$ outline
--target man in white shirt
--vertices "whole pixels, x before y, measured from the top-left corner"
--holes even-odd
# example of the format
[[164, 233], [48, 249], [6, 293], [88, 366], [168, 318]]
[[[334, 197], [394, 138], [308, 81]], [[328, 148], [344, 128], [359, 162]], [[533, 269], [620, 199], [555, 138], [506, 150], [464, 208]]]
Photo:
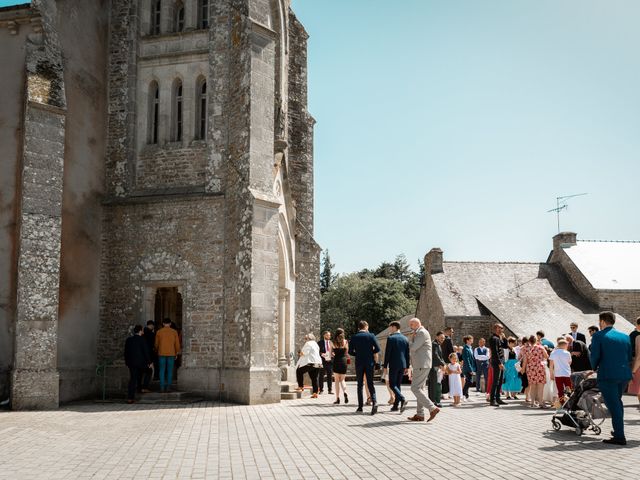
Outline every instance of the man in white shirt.
[[490, 354], [489, 349], [485, 345], [487, 341], [483, 338], [479, 338], [478, 346], [474, 350], [474, 356], [476, 363], [476, 392], [481, 392], [481, 384], [480, 380], [482, 376], [484, 376], [485, 384], [485, 392], [488, 386], [488, 374]]
[[571, 373], [571, 364], [572, 360], [571, 355], [567, 350], [568, 344], [567, 339], [560, 337], [557, 342], [557, 346], [550, 355], [550, 373], [551, 379], [555, 379], [558, 395], [562, 404], [565, 400], [565, 387], [571, 390], [572, 386], [570, 377]]

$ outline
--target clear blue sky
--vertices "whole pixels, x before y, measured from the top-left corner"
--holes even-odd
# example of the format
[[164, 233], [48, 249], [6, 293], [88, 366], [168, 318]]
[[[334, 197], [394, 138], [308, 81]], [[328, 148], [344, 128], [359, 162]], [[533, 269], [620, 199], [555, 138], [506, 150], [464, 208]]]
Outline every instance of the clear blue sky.
[[531, 0], [527, 1], [423, 0], [293, 0], [293, 8], [309, 33], [309, 74], [310, 110], [317, 121], [315, 133], [316, 237], [323, 248], [328, 248], [338, 271], [345, 272], [376, 265], [402, 252], [414, 263], [432, 247], [440, 246], [449, 260], [545, 260], [551, 246], [551, 237], [557, 232], [555, 215], [546, 211], [554, 207], [556, 196], [586, 192], [590, 195], [574, 199], [561, 218], [561, 229], [576, 231], [581, 239], [640, 240], [640, 54], [640, 2], [633, 0]]

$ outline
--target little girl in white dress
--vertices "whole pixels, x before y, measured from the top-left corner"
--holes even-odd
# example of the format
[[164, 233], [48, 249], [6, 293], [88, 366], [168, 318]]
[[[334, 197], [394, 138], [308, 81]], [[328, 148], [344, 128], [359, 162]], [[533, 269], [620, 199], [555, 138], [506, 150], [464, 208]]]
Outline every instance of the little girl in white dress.
[[457, 353], [453, 352], [449, 357], [450, 362], [447, 366], [447, 373], [449, 377], [449, 394], [453, 397], [454, 401], [453, 406], [459, 406], [462, 394], [461, 367], [458, 361]]

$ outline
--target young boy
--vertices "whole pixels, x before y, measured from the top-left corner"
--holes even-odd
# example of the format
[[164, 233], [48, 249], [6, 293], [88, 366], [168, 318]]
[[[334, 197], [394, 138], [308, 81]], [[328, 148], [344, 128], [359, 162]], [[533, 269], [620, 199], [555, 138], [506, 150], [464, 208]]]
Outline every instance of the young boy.
[[565, 400], [565, 387], [571, 390], [572, 386], [570, 377], [571, 373], [571, 355], [567, 350], [568, 342], [562, 337], [557, 340], [557, 346], [552, 352], [549, 358], [550, 362], [550, 371], [551, 379], [555, 379], [556, 386], [558, 391], [558, 395], [562, 404]]

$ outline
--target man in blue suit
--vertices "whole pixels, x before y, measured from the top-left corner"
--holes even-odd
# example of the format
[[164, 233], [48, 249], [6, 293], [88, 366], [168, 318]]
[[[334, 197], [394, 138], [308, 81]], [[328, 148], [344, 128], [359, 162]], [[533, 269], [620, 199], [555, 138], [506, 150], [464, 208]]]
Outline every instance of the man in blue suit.
[[616, 318], [615, 313], [608, 311], [604, 311], [599, 314], [600, 331], [593, 334], [591, 341], [591, 352], [590, 357], [592, 366], [597, 372], [597, 382], [605, 403], [611, 415], [613, 427], [612, 438], [603, 440], [604, 443], [618, 445], [627, 445], [624, 431], [622, 394], [632, 376], [630, 368], [631, 354], [631, 345], [628, 335], [613, 329]]
[[357, 383], [358, 405], [357, 413], [363, 412], [363, 387], [365, 375], [372, 402], [372, 408], [371, 415], [376, 415], [378, 408], [373, 378], [375, 365], [380, 347], [376, 337], [368, 331], [368, 323], [365, 321], [360, 321], [358, 325], [359, 331], [349, 339], [349, 354], [355, 358], [355, 366]]
[[410, 353], [408, 340], [400, 331], [401, 326], [399, 322], [393, 321], [388, 325], [392, 332], [387, 339], [383, 366], [389, 379], [389, 385], [395, 395], [395, 401], [390, 411], [397, 411], [404, 412], [407, 402], [401, 391], [401, 386], [403, 375], [408, 374], [408, 370], [410, 363]]

